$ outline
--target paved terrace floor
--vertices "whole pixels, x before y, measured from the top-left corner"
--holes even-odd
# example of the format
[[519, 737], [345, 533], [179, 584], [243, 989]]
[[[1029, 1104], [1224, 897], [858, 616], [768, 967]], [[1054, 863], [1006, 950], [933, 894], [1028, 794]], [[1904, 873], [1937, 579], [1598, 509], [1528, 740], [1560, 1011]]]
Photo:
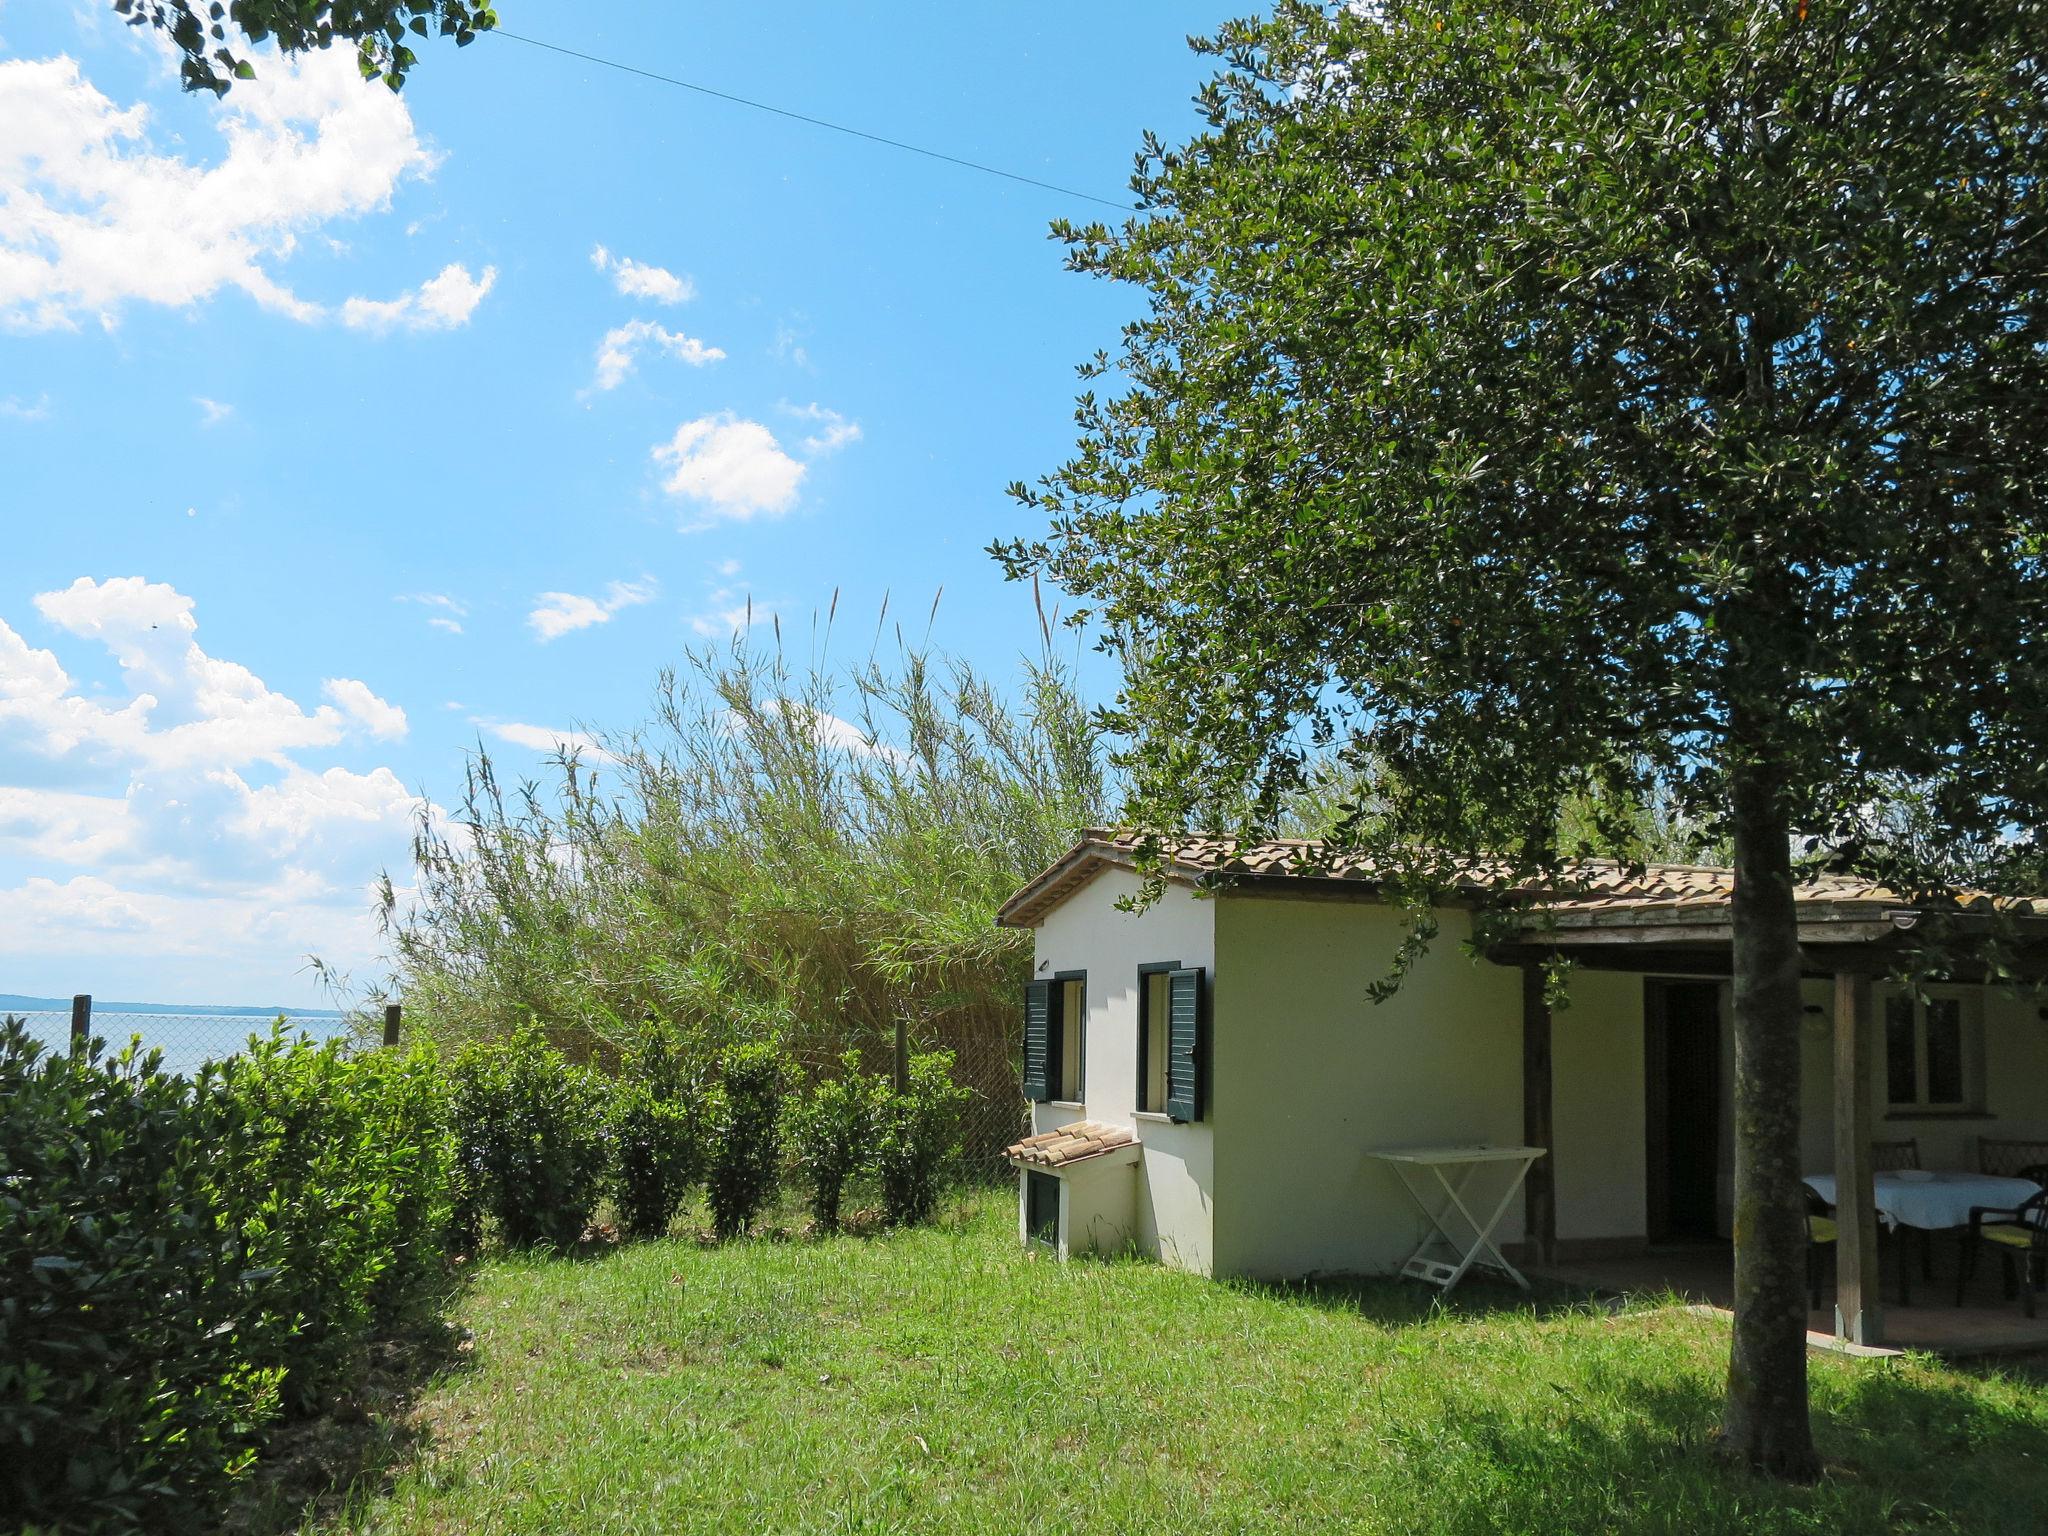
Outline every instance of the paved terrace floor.
[[[1898, 1251], [1889, 1237], [1881, 1243], [1885, 1344], [1893, 1349], [1919, 1349], [1950, 1358], [2048, 1351], [2048, 1292], [2036, 1293], [2036, 1319], [2025, 1318], [2017, 1295], [2008, 1300], [2001, 1295], [2001, 1265], [1995, 1251], [1982, 1254], [1963, 1306], [1955, 1305], [1960, 1240], [1951, 1233], [1931, 1233], [1932, 1281], [1924, 1277], [1919, 1232], [1911, 1233], [1911, 1306], [1898, 1301]], [[1618, 1294], [1677, 1294], [1693, 1302], [1723, 1309], [1733, 1306], [1732, 1249], [1726, 1241], [1660, 1245], [1638, 1256], [1529, 1267], [1530, 1275]], [[1832, 1278], [1824, 1273], [1820, 1309], [1809, 1314], [1809, 1330], [1823, 1342], [1833, 1343], [1834, 1327]]]

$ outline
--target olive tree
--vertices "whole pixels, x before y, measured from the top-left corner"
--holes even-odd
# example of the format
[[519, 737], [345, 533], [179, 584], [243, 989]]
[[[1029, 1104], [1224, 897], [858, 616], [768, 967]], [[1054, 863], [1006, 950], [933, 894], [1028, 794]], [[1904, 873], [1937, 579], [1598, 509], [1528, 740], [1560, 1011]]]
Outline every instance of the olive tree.
[[2045, 533], [2048, 519], [2048, 9], [2040, 0], [1482, 0], [1366, 5], [1287, 4], [1196, 44], [1221, 62], [1201, 96], [1207, 128], [1177, 149], [1148, 139], [1134, 178], [1144, 212], [1119, 228], [1062, 226], [1072, 268], [1138, 286], [1144, 302], [1080, 403], [1078, 453], [1034, 488], [1013, 488], [1050, 531], [995, 550], [1014, 575], [1050, 575], [1127, 662], [1118, 724], [1147, 823], [1255, 831], [1332, 755], [1378, 766], [1372, 806], [1339, 830], [1379, 852], [1416, 908], [1472, 853], [1497, 854], [1501, 887], [1569, 864], [1558, 808], [1661, 797], [1734, 852], [1736, 1320], [1721, 1440], [1728, 1454], [1788, 1477], [1813, 1474], [1802, 1337], [1796, 838], [1841, 846], [1890, 784], [1918, 784], [1948, 841], [1982, 848], [2037, 828], [2048, 796]]
[[255, 67], [236, 48], [272, 41], [286, 56], [332, 45], [337, 41], [353, 44], [365, 78], [383, 78], [395, 92], [417, 59], [411, 42], [434, 35], [453, 38], [460, 47], [497, 24], [491, 6], [478, 0], [112, 0], [115, 11], [135, 26], [149, 25], [163, 31], [181, 54], [180, 75], [186, 89], [225, 94], [234, 80], [255, 78]]

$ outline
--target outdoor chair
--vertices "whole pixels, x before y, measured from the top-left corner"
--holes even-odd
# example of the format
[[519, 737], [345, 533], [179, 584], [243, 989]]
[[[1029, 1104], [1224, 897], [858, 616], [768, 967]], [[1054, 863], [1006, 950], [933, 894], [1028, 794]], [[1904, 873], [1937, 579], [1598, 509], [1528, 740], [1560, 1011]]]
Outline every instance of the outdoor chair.
[[[1922, 1167], [1917, 1138], [1871, 1142], [1873, 1172], [1899, 1171], [1903, 1169], [1916, 1170]], [[1932, 1241], [1930, 1234], [1922, 1233], [1920, 1239], [1922, 1277], [1930, 1282], [1933, 1278]], [[1893, 1237], [1901, 1243], [1907, 1242], [1906, 1229], [1901, 1228]], [[1907, 1300], [1903, 1268], [1901, 1273], [1902, 1303]]]
[[1806, 1202], [1805, 1222], [1807, 1237], [1806, 1266], [1811, 1310], [1818, 1311], [1821, 1306], [1821, 1276], [1824, 1262], [1828, 1256], [1836, 1253], [1837, 1225], [1830, 1206], [1812, 1189], [1803, 1186]]
[[1956, 1304], [1961, 1307], [1982, 1243], [1995, 1244], [2001, 1257], [2004, 1294], [2010, 1299], [2017, 1279], [2023, 1310], [2028, 1319], [2035, 1316], [2034, 1293], [2048, 1268], [2048, 1188], [2010, 1209], [1972, 1207], [1961, 1259]]
[[2040, 1171], [2048, 1167], [2048, 1140], [2011, 1140], [1979, 1137], [1977, 1141], [1979, 1171], [1986, 1174], [2007, 1177], [2024, 1177], [2040, 1183]]

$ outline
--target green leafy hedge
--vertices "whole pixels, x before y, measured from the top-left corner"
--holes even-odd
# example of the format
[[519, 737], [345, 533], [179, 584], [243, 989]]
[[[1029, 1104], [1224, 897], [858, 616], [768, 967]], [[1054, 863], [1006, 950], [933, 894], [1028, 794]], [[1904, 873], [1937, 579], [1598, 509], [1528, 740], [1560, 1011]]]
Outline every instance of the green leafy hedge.
[[190, 1080], [164, 1073], [158, 1052], [47, 1053], [16, 1020], [0, 1026], [0, 1437], [0, 1524], [8, 1529], [210, 1531], [273, 1418], [317, 1410], [354, 1382], [372, 1329], [430, 1304], [443, 1290], [441, 1247], [453, 1159], [438, 1071], [430, 1051], [358, 1056], [276, 1034]]
[[457, 1240], [473, 1248], [481, 1242], [486, 1216], [494, 1223], [497, 1237], [508, 1246], [571, 1249], [584, 1237], [611, 1169], [606, 1080], [589, 1069], [566, 1062], [537, 1026], [530, 1024], [505, 1040], [470, 1043], [457, 1052], [452, 1069], [453, 1112], [460, 1146], [459, 1199], [454, 1223]]
[[693, 1081], [674, 1033], [651, 1022], [618, 1081], [566, 1061], [535, 1025], [501, 1041], [468, 1045], [445, 1067], [430, 1047], [362, 1052], [274, 1032], [189, 1079], [165, 1073], [155, 1051], [50, 1053], [9, 1019], [0, 1023], [0, 1530], [211, 1532], [273, 1421], [322, 1412], [359, 1385], [371, 1340], [434, 1309], [447, 1297], [449, 1244], [574, 1247], [608, 1192], [629, 1234], [662, 1234], [700, 1175], [719, 1237], [740, 1236], [773, 1196], [783, 1174], [785, 1129], [821, 1231], [833, 1228], [848, 1179], [877, 1176], [891, 1221], [924, 1220], [959, 1144], [960, 1088], [948, 1052], [912, 1058], [906, 1093], [844, 1061], [842, 1074], [792, 1097], [793, 1064], [774, 1042], [731, 1047], [708, 1086]]

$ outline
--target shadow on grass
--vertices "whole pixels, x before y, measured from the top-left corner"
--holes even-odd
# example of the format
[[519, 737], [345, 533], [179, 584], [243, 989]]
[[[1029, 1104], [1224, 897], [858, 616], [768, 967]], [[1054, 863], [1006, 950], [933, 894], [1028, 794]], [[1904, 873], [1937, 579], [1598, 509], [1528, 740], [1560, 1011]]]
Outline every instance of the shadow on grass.
[[399, 1473], [425, 1450], [428, 1438], [410, 1410], [422, 1394], [472, 1367], [469, 1332], [439, 1319], [372, 1344], [368, 1372], [355, 1394], [318, 1417], [279, 1426], [221, 1528], [231, 1536], [276, 1536], [311, 1523], [349, 1529], [374, 1498], [392, 1488]]
[[1721, 1462], [1713, 1442], [1722, 1404], [1718, 1385], [1696, 1378], [1660, 1378], [1599, 1368], [1552, 1385], [1557, 1400], [1548, 1410], [1467, 1404], [1443, 1422], [1406, 1421], [1383, 1430], [1412, 1465], [1434, 1467], [1426, 1518], [1414, 1530], [1446, 1533], [1582, 1531], [1682, 1533], [1968, 1531], [1974, 1536], [2039, 1536], [2048, 1508], [2048, 1431], [2036, 1411], [2003, 1407], [1921, 1373], [1882, 1368], [1860, 1372], [1848, 1394], [1815, 1414], [1815, 1434], [1826, 1471], [1812, 1486], [1781, 1483]]
[[1479, 1318], [1506, 1315], [1550, 1316], [1618, 1311], [1620, 1302], [1584, 1288], [1538, 1281], [1526, 1292], [1504, 1279], [1477, 1274], [1469, 1276], [1447, 1296], [1423, 1282], [1382, 1276], [1332, 1276], [1273, 1281], [1238, 1279], [1223, 1282], [1238, 1293], [1297, 1306], [1310, 1306], [1352, 1315], [1384, 1327], [1410, 1326], [1447, 1316]]
[[[1517, 1392], [1506, 1402], [1450, 1382], [1439, 1409], [1388, 1417], [1376, 1428], [1380, 1442], [1429, 1484], [1425, 1512], [1409, 1529], [1437, 1533], [1601, 1531], [1651, 1533], [1931, 1530], [2040, 1536], [2048, 1521], [2048, 1355], [1983, 1363], [1960, 1370], [1925, 1361], [1855, 1361], [1816, 1382], [1813, 1428], [1826, 1473], [1812, 1486], [1788, 1485], [1723, 1463], [1714, 1445], [1723, 1407], [1721, 1374], [1660, 1367], [1651, 1356], [1577, 1355], [1567, 1347], [1534, 1396]], [[1327, 1278], [1296, 1282], [1231, 1282], [1246, 1297], [1342, 1313], [1379, 1328], [1403, 1329], [1442, 1319], [1540, 1318], [1611, 1313], [1622, 1304], [1585, 1289], [1539, 1282], [1530, 1294], [1504, 1282], [1464, 1283], [1447, 1299], [1416, 1283], [1376, 1278]]]

